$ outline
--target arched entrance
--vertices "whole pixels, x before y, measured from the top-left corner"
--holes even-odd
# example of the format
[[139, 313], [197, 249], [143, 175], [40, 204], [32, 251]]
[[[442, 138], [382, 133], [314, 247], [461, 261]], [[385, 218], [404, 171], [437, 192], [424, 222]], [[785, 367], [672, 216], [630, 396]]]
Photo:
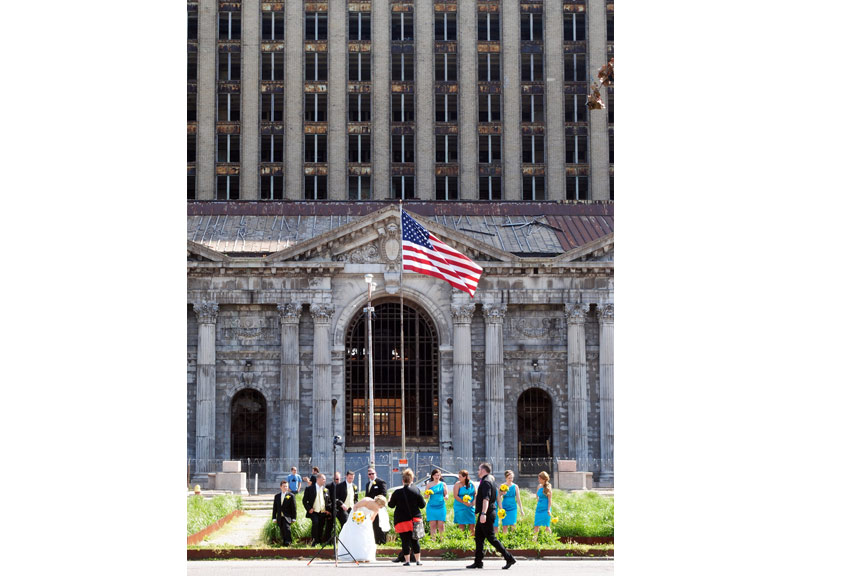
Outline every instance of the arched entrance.
[[[438, 446], [439, 438], [438, 420], [439, 406], [439, 368], [437, 331], [431, 318], [419, 306], [404, 304], [405, 368], [405, 416], [406, 442], [408, 446]], [[374, 303], [373, 330], [373, 353], [375, 424], [375, 445], [386, 447], [401, 446], [401, 336], [400, 332], [401, 312], [400, 302]], [[367, 446], [369, 442], [368, 369], [365, 314], [359, 314], [351, 323], [346, 334], [345, 395], [346, 400], [345, 413], [346, 440], [348, 446]]]
[[243, 460], [243, 471], [246, 471], [245, 460], [266, 458], [266, 402], [263, 396], [259, 391], [252, 389], [243, 389], [234, 396], [231, 405], [230, 442], [230, 455], [232, 460]]
[[552, 446], [552, 403], [549, 394], [538, 388], [530, 388], [520, 395], [517, 406], [518, 452], [520, 460], [520, 474], [536, 474], [543, 470], [551, 470]]

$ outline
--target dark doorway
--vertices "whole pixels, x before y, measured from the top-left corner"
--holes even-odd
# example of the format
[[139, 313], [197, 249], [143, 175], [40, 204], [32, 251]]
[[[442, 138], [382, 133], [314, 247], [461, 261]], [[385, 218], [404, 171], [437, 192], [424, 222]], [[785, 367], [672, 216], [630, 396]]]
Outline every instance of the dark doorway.
[[266, 457], [266, 401], [261, 393], [252, 389], [244, 389], [237, 393], [233, 398], [231, 410], [231, 459], [236, 460], [257, 459]]
[[551, 471], [552, 443], [552, 403], [549, 394], [539, 388], [531, 388], [522, 393], [518, 401], [518, 447], [521, 474], [536, 474], [543, 470]]
[[[405, 414], [406, 444], [414, 446], [436, 446], [438, 442], [439, 381], [438, 340], [434, 324], [426, 313], [414, 305], [404, 305], [405, 387]], [[374, 303], [373, 330], [373, 349], [375, 428], [376, 444], [387, 446], [401, 445], [401, 307], [399, 302]], [[350, 324], [346, 337], [346, 402], [345, 419], [348, 446], [365, 446], [369, 443], [368, 367], [365, 314], [361, 314]]]

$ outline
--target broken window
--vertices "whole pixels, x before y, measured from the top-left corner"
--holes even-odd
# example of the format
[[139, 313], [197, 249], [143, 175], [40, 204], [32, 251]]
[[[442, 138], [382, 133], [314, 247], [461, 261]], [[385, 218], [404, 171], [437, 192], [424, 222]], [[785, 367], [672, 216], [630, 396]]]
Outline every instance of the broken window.
[[565, 82], [586, 82], [587, 80], [585, 57], [585, 54], [564, 54], [564, 78]]
[[408, 42], [414, 40], [414, 31], [413, 12], [399, 12], [397, 13], [393, 13], [391, 21], [391, 39], [394, 41], [401, 41]]
[[543, 41], [543, 15], [539, 13], [521, 13], [521, 41], [538, 42]]
[[217, 162], [226, 163], [238, 163], [240, 159], [240, 136], [237, 134], [219, 134], [217, 138]]
[[240, 52], [219, 52], [219, 72], [218, 81], [236, 81], [240, 79]]
[[457, 40], [457, 31], [456, 12], [435, 12], [435, 41], [453, 41]]
[[327, 199], [327, 175], [305, 175], [304, 192], [304, 198], [307, 200], [320, 200]]
[[440, 82], [457, 82], [457, 55], [453, 53], [438, 53], [433, 57], [435, 58], [434, 63], [435, 81]]
[[262, 11], [262, 40], [283, 40], [285, 27], [284, 24], [284, 12], [276, 12]]
[[196, 162], [196, 134], [187, 134], [187, 162], [190, 163]]
[[305, 134], [305, 163], [320, 163], [327, 162], [327, 134]]
[[614, 91], [609, 89], [608, 92], [607, 106], [608, 114], [608, 120], [609, 124], [614, 125]]
[[479, 163], [491, 163], [501, 161], [501, 141], [499, 135], [479, 135]]
[[216, 200], [239, 200], [239, 175], [218, 175], [216, 178]]
[[370, 94], [363, 94], [357, 93], [348, 95], [348, 114], [350, 122], [371, 122], [371, 101]]
[[393, 199], [413, 199], [415, 196], [415, 189], [414, 187], [415, 181], [413, 176], [394, 176], [391, 180], [391, 191]]
[[240, 119], [240, 93], [218, 93], [218, 115], [217, 117], [219, 122], [238, 122]]
[[328, 40], [328, 16], [326, 12], [306, 12], [305, 21], [305, 33], [304, 38], [306, 41], [315, 40]]
[[581, 13], [565, 13], [564, 18], [564, 41], [583, 41], [586, 39], [585, 24], [585, 14]]
[[349, 53], [348, 62], [349, 60], [349, 81], [371, 81], [371, 60], [369, 52], [355, 52], [353, 53]]
[[613, 175], [609, 177], [609, 198], [612, 202], [614, 199], [614, 177]]
[[284, 78], [284, 71], [285, 57], [283, 52], [262, 52], [261, 57], [261, 80], [275, 80], [282, 81]]
[[414, 54], [394, 53], [392, 56], [392, 81], [414, 81]]
[[308, 122], [327, 122], [327, 94], [311, 93], [305, 94], [304, 120]]
[[284, 98], [283, 93], [261, 93], [261, 121], [266, 122], [283, 122]]
[[261, 177], [261, 200], [281, 200], [285, 197], [283, 195], [284, 187], [284, 177], [281, 175], [271, 175]]
[[523, 186], [523, 200], [545, 200], [545, 181], [543, 176], [525, 176], [522, 178]]
[[544, 136], [540, 135], [522, 135], [522, 163], [540, 164], [544, 163]]
[[609, 12], [606, 16], [606, 25], [607, 23], [606, 36], [607, 42], [614, 42], [614, 16], [613, 12]]
[[541, 95], [532, 95], [526, 94], [522, 96], [522, 122], [545, 122], [543, 96]]
[[501, 121], [500, 108], [500, 94], [486, 94], [478, 96], [478, 102], [479, 122], [497, 122]]
[[435, 94], [435, 122], [457, 122], [458, 120], [457, 94]]
[[458, 177], [454, 176], [436, 176], [435, 184], [436, 200], [458, 200]]
[[478, 13], [478, 41], [498, 41], [500, 38], [499, 15], [500, 14], [493, 12]]
[[522, 53], [521, 58], [521, 80], [525, 82], [543, 81], [544, 77], [543, 72], [543, 54]]
[[500, 61], [498, 53], [478, 53], [478, 81], [498, 81], [500, 78]]
[[440, 134], [435, 136], [435, 162], [440, 163], [444, 163], [457, 162], [458, 158], [457, 139], [457, 135], [449, 134]]
[[370, 176], [349, 176], [349, 193], [348, 195], [350, 200], [363, 200], [371, 198], [371, 180]]
[[565, 122], [587, 122], [587, 116], [586, 95], [582, 94], [565, 94]]
[[415, 119], [415, 99], [413, 94], [392, 94], [392, 122], [413, 122]]
[[237, 40], [241, 38], [241, 16], [240, 12], [219, 12], [219, 40]]
[[198, 11], [188, 11], [187, 36], [188, 40], [198, 40]]
[[571, 135], [567, 134], [565, 140], [566, 156], [565, 160], [567, 164], [587, 164], [587, 135]]
[[305, 70], [305, 81], [327, 81], [328, 75], [328, 56], [326, 52], [304, 52]]
[[614, 134], [613, 130], [609, 132], [609, 136], [608, 140], [609, 144], [609, 163], [614, 165]]
[[187, 122], [193, 122], [197, 121], [197, 93], [187, 93]]
[[356, 163], [367, 163], [371, 162], [371, 156], [370, 135], [351, 134], [348, 138], [349, 140], [348, 150], [349, 162]]
[[261, 135], [260, 157], [260, 161], [266, 163], [278, 163], [283, 162], [283, 150], [284, 148], [283, 135], [274, 134], [276, 135]]
[[187, 200], [194, 200], [196, 196], [196, 174], [188, 174], [187, 181]]
[[191, 81], [193, 80], [197, 80], [197, 52], [189, 51], [187, 61], [187, 80]]
[[479, 200], [497, 200], [501, 199], [501, 177], [495, 176], [487, 176], [483, 177], [479, 177]]
[[392, 135], [392, 162], [397, 163], [410, 163], [414, 162], [414, 140], [413, 135]]
[[589, 200], [588, 176], [568, 176], [566, 179], [566, 200]]
[[371, 13], [367, 12], [349, 12], [349, 40], [371, 40]]

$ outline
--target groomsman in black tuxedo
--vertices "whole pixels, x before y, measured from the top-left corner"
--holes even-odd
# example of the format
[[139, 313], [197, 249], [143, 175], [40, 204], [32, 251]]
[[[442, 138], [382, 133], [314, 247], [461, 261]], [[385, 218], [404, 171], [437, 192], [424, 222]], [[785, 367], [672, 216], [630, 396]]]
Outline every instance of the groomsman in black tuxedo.
[[[369, 480], [365, 492], [367, 497], [374, 499], [378, 494], [388, 498], [386, 484], [382, 479], [378, 478], [373, 468], [368, 468], [367, 473]], [[373, 522], [373, 530], [376, 544], [380, 545], [386, 543], [386, 533], [381, 530], [378, 517], [376, 516]]]
[[295, 521], [297, 513], [295, 503], [295, 498], [289, 488], [288, 481], [283, 479], [280, 484], [281, 491], [274, 496], [273, 511], [272, 518], [279, 528], [283, 545], [288, 546], [292, 544], [292, 539], [290, 525]]
[[311, 519], [312, 525], [311, 535], [312, 539], [311, 545], [314, 546], [324, 543], [328, 543], [331, 537], [331, 511], [333, 502], [329, 491], [325, 484], [325, 478], [324, 474], [319, 474], [316, 478], [315, 482], [305, 489], [302, 503], [307, 513], [307, 517]]
[[336, 515], [340, 522], [340, 527], [344, 526], [352, 509], [359, 499], [358, 488], [354, 482], [354, 473], [351, 471], [347, 471], [345, 481], [341, 481], [340, 472], [335, 472], [334, 477], [334, 482], [332, 490], [336, 498]]
[[497, 496], [495, 481], [491, 475], [491, 466], [487, 463], [481, 463], [478, 470], [480, 482], [477, 490], [475, 510], [476, 517], [475, 532], [475, 545], [476, 543], [474, 563], [465, 567], [471, 569], [483, 569], [483, 546], [485, 538], [506, 560], [506, 564], [502, 569], [508, 569], [517, 562], [510, 553], [496, 537], [494, 531], [494, 525], [497, 514], [497, 506], [496, 502]]

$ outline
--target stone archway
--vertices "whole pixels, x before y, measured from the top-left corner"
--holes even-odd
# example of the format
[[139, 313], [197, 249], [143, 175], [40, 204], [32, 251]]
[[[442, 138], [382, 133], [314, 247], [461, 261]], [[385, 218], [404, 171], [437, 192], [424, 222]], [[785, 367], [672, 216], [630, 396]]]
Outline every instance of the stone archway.
[[551, 468], [553, 435], [552, 416], [553, 407], [551, 397], [547, 392], [539, 388], [529, 388], [520, 395], [517, 404], [517, 433], [519, 468], [520, 474], [535, 474], [542, 469]]
[[256, 460], [266, 458], [267, 407], [265, 397], [258, 391], [251, 388], [245, 388], [236, 393], [232, 398], [230, 410], [230, 458], [234, 460]]

